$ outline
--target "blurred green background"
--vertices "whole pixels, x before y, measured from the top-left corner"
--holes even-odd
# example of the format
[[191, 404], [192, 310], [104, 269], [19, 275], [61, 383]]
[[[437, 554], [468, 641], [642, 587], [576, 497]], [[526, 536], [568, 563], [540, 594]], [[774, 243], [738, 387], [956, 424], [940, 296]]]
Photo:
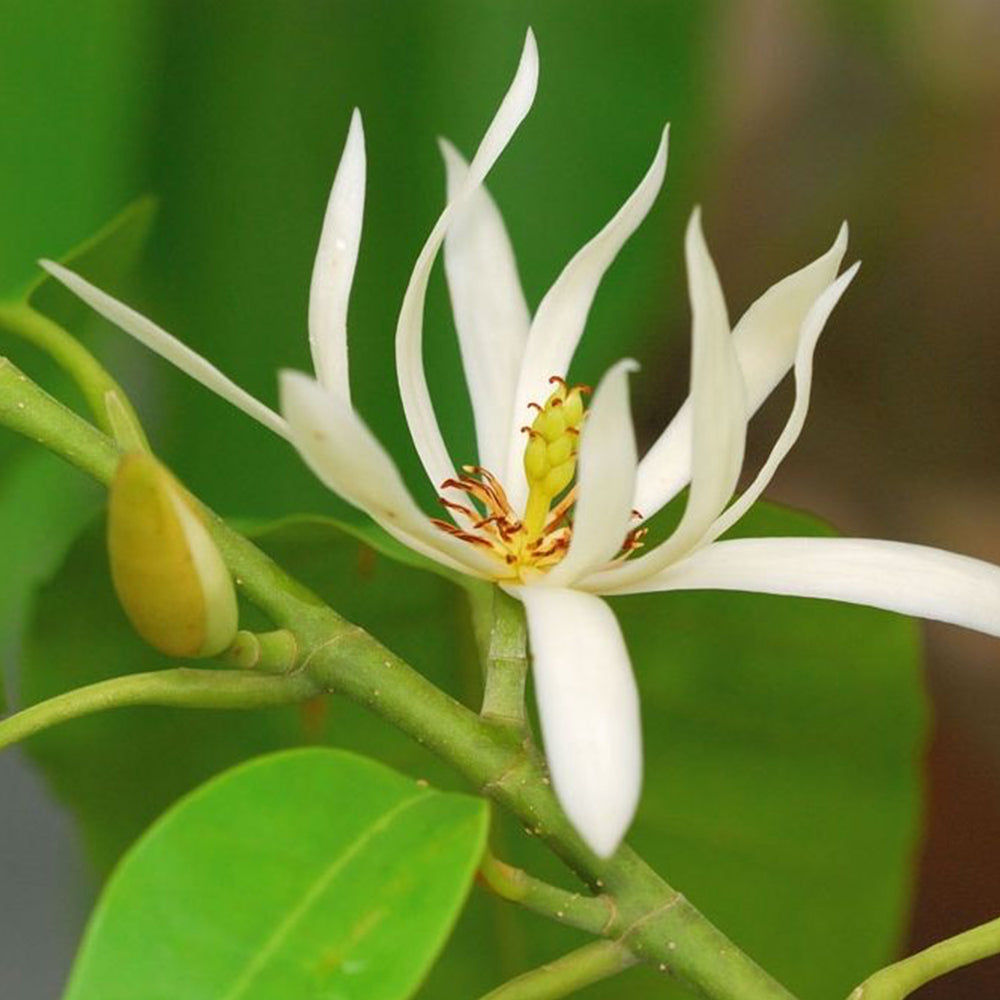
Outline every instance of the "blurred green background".
[[[633, 388], [643, 437], [649, 442], [685, 392], [688, 318], [679, 250], [685, 217], [698, 202], [734, 315], [772, 282], [827, 246], [843, 217], [852, 223], [851, 258], [866, 262], [821, 346], [812, 413], [802, 440], [774, 484], [773, 497], [817, 511], [845, 531], [937, 544], [1000, 562], [1000, 349], [996, 272], [1000, 256], [1000, 8], [989, 0], [781, 0], [462, 3], [91, 0], [0, 1], [0, 290], [10, 291], [32, 278], [35, 258], [63, 254], [140, 193], [158, 194], [161, 213], [141, 269], [113, 289], [212, 360], [252, 392], [273, 403], [277, 368], [307, 366], [306, 308], [312, 253], [352, 106], [364, 113], [369, 165], [366, 221], [351, 313], [352, 382], [358, 404], [419, 491], [418, 466], [405, 435], [392, 364], [392, 329], [412, 262], [443, 201], [443, 172], [434, 138], [445, 134], [470, 154], [510, 76], [528, 23], [538, 36], [543, 68], [536, 107], [491, 176], [490, 187], [506, 215], [529, 302], [534, 306], [571, 254], [610, 217], [646, 168], [664, 120], [672, 121], [669, 173], [662, 199], [603, 284], [574, 374], [592, 382], [610, 361], [630, 353], [644, 364]], [[993, 721], [1000, 698], [996, 642], [937, 627], [929, 630], [929, 680], [939, 722], [928, 758], [929, 824], [909, 945], [917, 946], [995, 914], [1000, 888], [995, 842], [1000, 830], [1000, 743]], [[133, 344], [96, 324], [84, 334], [130, 390], [163, 456], [211, 505], [230, 515], [344, 511], [282, 443]], [[46, 883], [75, 878], [68, 835], [25, 774], [9, 777], [23, 805], [5, 833], [0, 883], [21, 887], [14, 932], [0, 942], [0, 991], [20, 997], [49, 996], [61, 981], [81, 918], [39, 898]], [[94, 493], [5, 434], [0, 443], [0, 540], [21, 577], [42, 571], [15, 556], [24, 539], [40, 537], [55, 554], [54, 519], [96, 505]], [[432, 389], [454, 456], [473, 456], [471, 425], [440, 272], [434, 278], [426, 328]], [[1000, 980], [997, 965], [987, 963], [925, 992], [928, 997], [975, 997]], [[749, 471], [755, 469], [785, 413], [781, 397], [754, 423]], [[39, 378], [52, 374], [27, 348], [0, 346]], [[14, 611], [0, 616], [9, 643]]]

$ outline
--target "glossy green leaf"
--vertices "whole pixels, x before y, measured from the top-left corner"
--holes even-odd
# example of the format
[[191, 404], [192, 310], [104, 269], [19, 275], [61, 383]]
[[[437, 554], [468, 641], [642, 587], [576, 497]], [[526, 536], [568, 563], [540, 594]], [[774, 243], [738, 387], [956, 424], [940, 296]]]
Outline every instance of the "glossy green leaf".
[[110, 881], [93, 916], [64, 1000], [305, 1000], [403, 1000], [410, 997], [442, 945], [467, 894], [485, 843], [489, 812], [484, 800], [433, 791], [366, 758], [332, 750], [308, 749], [264, 757], [225, 773], [179, 802], [135, 845]]
[[[99, 872], [107, 872], [126, 847], [175, 799], [220, 771], [257, 754], [316, 741], [329, 731], [334, 742], [361, 747], [418, 775], [457, 787], [461, 783], [407, 738], [350, 702], [333, 698], [293, 708], [246, 712], [191, 712], [162, 708], [128, 709], [81, 719], [36, 736], [27, 747], [80, 825], [89, 854]], [[448, 581], [402, 567], [324, 521], [293, 519], [257, 532], [269, 551], [286, 562], [308, 584], [320, 588], [345, 615], [365, 626], [459, 697], [475, 699], [478, 680], [474, 643], [465, 620], [464, 596]], [[20, 682], [24, 703], [34, 703], [69, 689], [125, 673], [159, 669], [173, 664], [135, 636], [110, 586], [103, 517], [79, 538], [52, 579], [38, 591], [21, 662]], [[242, 627], [269, 627], [247, 607], [240, 618]], [[459, 661], [469, 665], [465, 675], [455, 672]]]
[[[898, 616], [836, 603], [739, 594], [685, 593], [624, 598], [614, 602], [632, 654], [643, 702], [646, 762], [645, 792], [631, 840], [670, 880], [790, 987], [804, 995], [839, 1000], [867, 971], [890, 958], [906, 918], [913, 856], [920, 830], [919, 756], [926, 728], [915, 626]], [[34, 749], [105, 861], [176, 795], [219, 767], [267, 743], [318, 736], [370, 754], [443, 787], [462, 787], [461, 781], [421, 748], [353, 704], [334, 697], [305, 730], [295, 712], [198, 714], [146, 709], [81, 720], [34, 740]], [[259, 544], [351, 619], [365, 626], [437, 683], [472, 706], [481, 695], [466, 595], [443, 579], [396, 564], [323, 519], [297, 518], [254, 532]], [[62, 573], [42, 595], [29, 665], [32, 686], [63, 689], [83, 674], [149, 668], [109, 595], [101, 596], [99, 552], [82, 542]], [[583, 941], [580, 935], [476, 892], [421, 997], [472, 996]], [[497, 844], [500, 854], [570, 888], [575, 882], [537, 843], [497, 813]], [[739, 529], [750, 534], [810, 534], [827, 530], [807, 516], [759, 504]], [[581, 994], [610, 1000], [660, 997], [670, 987], [651, 970], [636, 969]]]
[[[60, 262], [80, 273], [99, 286], [113, 287], [130, 271], [137, 261], [149, 235], [156, 213], [156, 200], [147, 196], [135, 200], [91, 237], [60, 258]], [[31, 306], [69, 330], [74, 330], [94, 313], [80, 299], [43, 271], [27, 290], [26, 299]]]

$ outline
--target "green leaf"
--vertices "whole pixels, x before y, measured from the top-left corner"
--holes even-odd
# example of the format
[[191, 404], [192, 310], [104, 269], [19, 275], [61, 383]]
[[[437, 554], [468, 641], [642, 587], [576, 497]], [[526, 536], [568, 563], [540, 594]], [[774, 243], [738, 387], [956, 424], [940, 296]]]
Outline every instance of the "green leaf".
[[[918, 763], [926, 730], [916, 627], [901, 617], [850, 605], [755, 595], [692, 592], [631, 597], [613, 602], [631, 651], [644, 707], [645, 791], [631, 840], [664, 875], [791, 988], [805, 996], [838, 1000], [872, 968], [889, 960], [905, 922], [911, 887], [910, 864], [919, 838], [921, 805]], [[293, 711], [225, 714], [136, 709], [74, 722], [33, 740], [31, 748], [76, 814], [103, 864], [176, 796], [221, 767], [283, 741], [322, 738], [366, 753], [443, 787], [462, 788], [462, 782], [427, 752], [354, 704], [335, 698], [325, 704], [326, 720], [305, 719]], [[364, 626], [454, 696], [473, 706], [482, 694], [465, 593], [441, 578], [398, 565], [323, 519], [297, 518], [254, 531], [258, 543], [346, 616]], [[100, 535], [82, 540], [39, 602], [25, 683], [36, 697], [102, 676], [163, 664], [131, 636], [105, 582]], [[583, 941], [580, 935], [477, 892], [420, 996], [472, 996]], [[494, 822], [497, 851], [504, 857], [571, 889], [575, 881], [538, 844], [498, 812]], [[759, 504], [738, 528], [747, 534], [815, 534], [829, 531], [814, 518]], [[638, 968], [581, 994], [604, 1000], [636, 1000], [671, 994], [661, 975]]]
[[[149, 235], [157, 210], [156, 200], [147, 196], [134, 201], [91, 237], [62, 257], [59, 261], [100, 286], [113, 287], [136, 263]], [[68, 330], [74, 330], [93, 313], [79, 298], [43, 271], [27, 290], [25, 298], [31, 306]]]
[[[0, 653], [5, 661], [16, 652], [33, 589], [58, 566], [74, 538], [92, 517], [100, 496], [100, 489], [55, 456], [36, 448], [20, 452], [5, 462], [0, 480], [0, 550], [3, 554], [3, 573], [0, 577]], [[0, 670], [0, 710], [3, 706], [2, 674]]]
[[[891, 960], [906, 925], [912, 890], [912, 863], [921, 832], [920, 758], [927, 732], [918, 631], [913, 621], [871, 609], [831, 602], [742, 594], [690, 592], [621, 598], [612, 602], [628, 642], [642, 700], [645, 764], [644, 792], [630, 843], [742, 947], [800, 997], [839, 1000], [871, 970]], [[422, 995], [473, 995], [582, 942], [580, 936], [510, 907], [481, 900], [468, 910]], [[652, 969], [638, 968], [578, 994], [596, 1000], [637, 1000], [687, 995]], [[759, 503], [734, 533], [745, 535], [829, 535], [827, 526], [803, 514]], [[573, 881], [542, 857], [533, 841], [508, 828], [501, 854], [573, 889]], [[491, 955], [476, 945], [486, 934], [496, 943]]]
[[432, 791], [375, 762], [344, 752], [312, 748], [264, 757], [223, 774], [180, 802], [138, 842], [111, 879], [94, 914], [70, 980], [65, 1000], [304, 1000], [336, 997], [345, 1000], [401, 1000], [412, 995], [443, 943], [468, 892], [485, 843], [489, 812], [484, 800]]
[[354, 539], [377, 554], [403, 566], [435, 574], [467, 590], [482, 585], [481, 581], [450, 569], [406, 546], [390, 535], [378, 525], [367, 519], [361, 522], [311, 515], [293, 515], [275, 520], [253, 519], [242, 519], [235, 523], [241, 531], [256, 537], [265, 537], [287, 533], [292, 537], [301, 530], [317, 533], [327, 545], [340, 536], [346, 536]]
[[[355, 746], [446, 787], [462, 787], [460, 780], [396, 730], [347, 700], [321, 699], [302, 707], [249, 712], [194, 712], [163, 708], [127, 709], [80, 719], [34, 737], [26, 748], [78, 821], [89, 855], [98, 871], [105, 874], [140, 832], [181, 795], [230, 766], [261, 753], [323, 739], [328, 732], [333, 743]], [[289, 564], [305, 583], [316, 586], [343, 613], [371, 631], [457, 696], [473, 701], [479, 694], [474, 642], [464, 619], [464, 596], [446, 580], [407, 569], [337, 529], [333, 522], [290, 519], [253, 532], [268, 551]], [[172, 662], [143, 643], [128, 624], [111, 587], [102, 518], [78, 538], [55, 575], [36, 594], [21, 662], [21, 689], [25, 703], [32, 704], [72, 688], [122, 674], [163, 668]], [[269, 627], [247, 607], [241, 615], [241, 627]], [[464, 676], [455, 669], [460, 661], [468, 666]]]

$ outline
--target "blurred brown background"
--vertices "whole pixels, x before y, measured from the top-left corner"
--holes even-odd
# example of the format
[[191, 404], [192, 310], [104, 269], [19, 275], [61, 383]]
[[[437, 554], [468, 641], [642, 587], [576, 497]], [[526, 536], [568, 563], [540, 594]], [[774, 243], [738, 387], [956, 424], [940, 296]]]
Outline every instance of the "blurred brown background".
[[[1000, 57], [1000, 5], [993, 0], [903, 0], [885, 7], [886, 18], [865, 37], [848, 8], [799, 0], [744, 0], [728, 5], [716, 49], [718, 92], [723, 124], [707, 225], [735, 309], [798, 260], [787, 256], [805, 219], [829, 215], [832, 206], [850, 206], [851, 243], [847, 259], [863, 258], [862, 272], [843, 300], [820, 347], [814, 395], [806, 430], [769, 492], [776, 499], [822, 513], [847, 534], [906, 539], [1000, 561]], [[928, 824], [908, 952], [1000, 914], [1000, 647], [995, 640], [955, 628], [927, 625], [927, 680], [936, 724], [926, 763], [930, 785]], [[1000, 959], [993, 958], [923, 988], [917, 997], [964, 1000], [1000, 996]], [[755, 426], [757, 462], [780, 426], [786, 404], [770, 405]]]

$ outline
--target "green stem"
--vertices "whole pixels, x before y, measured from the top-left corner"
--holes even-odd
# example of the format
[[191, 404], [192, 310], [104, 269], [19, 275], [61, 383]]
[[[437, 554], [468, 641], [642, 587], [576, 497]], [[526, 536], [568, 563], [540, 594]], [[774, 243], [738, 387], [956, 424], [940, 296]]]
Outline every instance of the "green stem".
[[852, 992], [849, 1000], [901, 1000], [935, 978], [984, 958], [1000, 953], [1000, 917], [989, 922], [942, 941], [916, 954], [876, 972]]
[[[240, 589], [278, 625], [295, 633], [302, 660], [297, 672], [284, 678], [235, 674], [228, 677], [276, 685], [290, 694], [297, 677], [307, 693], [339, 692], [368, 707], [450, 763], [477, 788], [511, 810], [530, 833], [539, 836], [596, 892], [613, 897], [618, 912], [606, 931], [639, 958], [668, 968], [679, 980], [712, 1000], [788, 1000], [792, 997], [631, 850], [623, 846], [610, 860], [596, 857], [573, 830], [552, 793], [536, 751], [510, 728], [491, 724], [443, 692], [359, 627], [347, 622], [289, 576], [252, 543], [206, 509], [208, 527]], [[106, 484], [117, 466], [118, 450], [104, 435], [35, 386], [6, 360], [0, 360], [0, 423], [38, 441]]]
[[8, 358], [0, 357], [0, 423], [34, 440], [101, 482], [108, 484], [121, 454], [114, 442], [97, 431], [77, 414], [57, 401], [26, 376]]
[[82, 393], [99, 427], [128, 450], [149, 450], [149, 445], [138, 417], [121, 387], [80, 342], [60, 326], [25, 303], [0, 303], [0, 329], [27, 341], [49, 354], [75, 381]]
[[556, 1000], [614, 975], [636, 964], [636, 958], [617, 941], [597, 941], [517, 977], [486, 994], [481, 1000]]
[[289, 673], [297, 665], [299, 657], [298, 643], [293, 633], [286, 629], [281, 629], [264, 633], [256, 633], [240, 629], [230, 645], [218, 658], [228, 664], [245, 669], [252, 669], [269, 673], [282, 674]]
[[487, 851], [480, 865], [479, 874], [481, 882], [498, 896], [540, 914], [598, 936], [604, 934], [614, 921], [616, 910], [613, 900], [606, 896], [594, 896], [571, 892], [544, 882], [513, 866], [506, 864]]
[[66, 721], [112, 708], [145, 705], [216, 709], [250, 709], [278, 706], [302, 701], [316, 693], [312, 684], [303, 676], [283, 677], [236, 672], [183, 668], [177, 668], [121, 676], [76, 689], [34, 705], [0, 721], [0, 750], [50, 727]]
[[484, 697], [481, 712], [483, 718], [497, 724], [521, 730], [527, 730], [525, 710], [525, 688], [528, 665], [526, 624], [523, 606], [499, 587], [494, 587], [492, 621], [486, 660]]

